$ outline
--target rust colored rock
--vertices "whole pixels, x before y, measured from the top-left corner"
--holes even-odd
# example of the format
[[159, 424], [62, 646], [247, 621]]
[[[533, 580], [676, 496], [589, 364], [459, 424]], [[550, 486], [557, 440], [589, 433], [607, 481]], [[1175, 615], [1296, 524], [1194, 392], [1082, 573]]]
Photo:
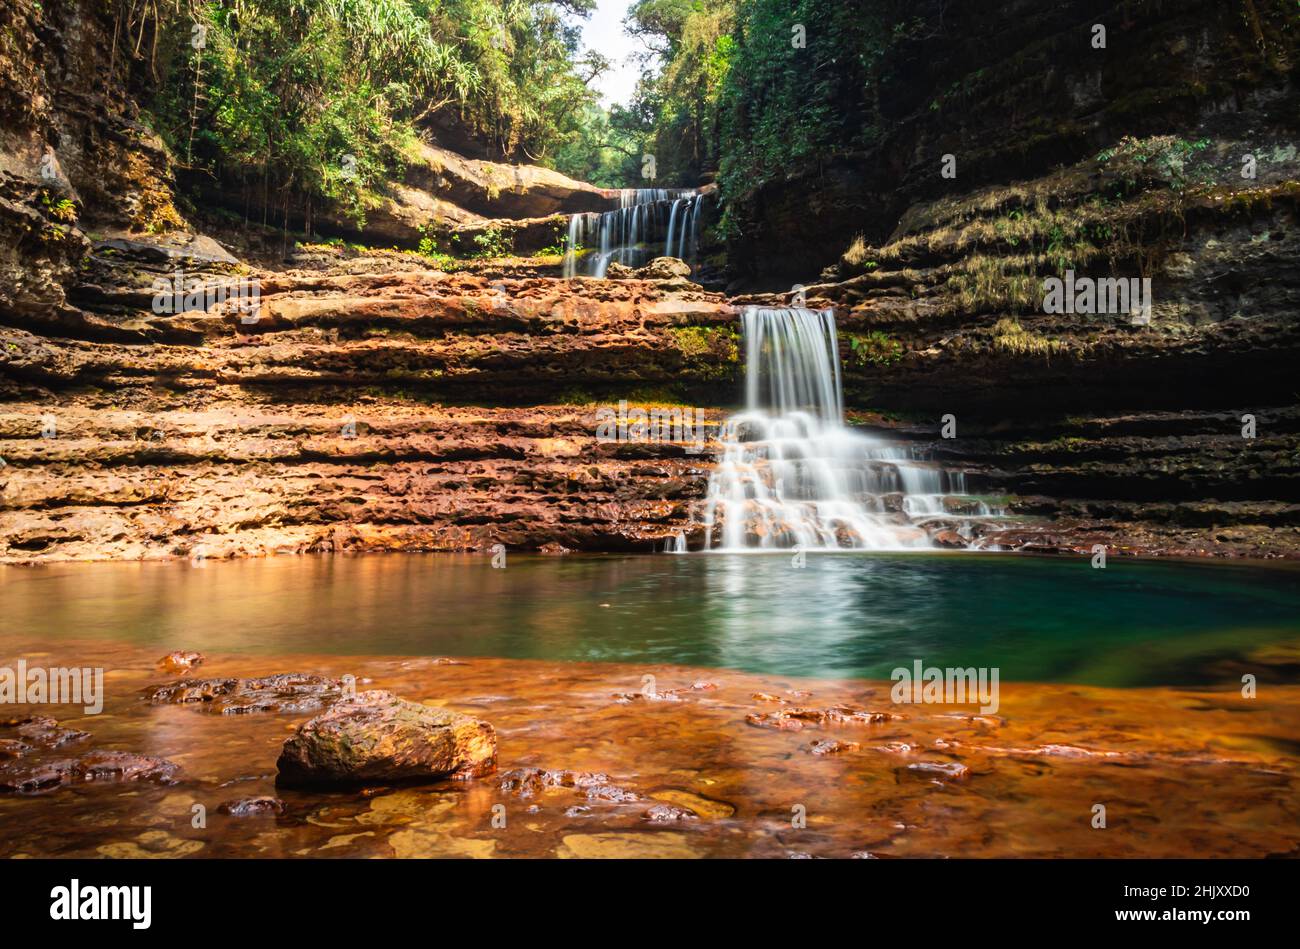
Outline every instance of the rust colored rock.
[[657, 804], [648, 809], [643, 815], [643, 819], [651, 822], [660, 823], [674, 822], [698, 819], [698, 815], [689, 809], [669, 804]]
[[334, 705], [330, 710], [301, 725], [285, 743], [277, 763], [279, 771], [277, 783], [288, 786], [339, 785], [380, 782], [398, 783], [467, 778], [491, 772], [496, 764], [496, 735], [492, 725], [468, 716], [407, 701], [383, 691], [368, 691]]
[[838, 724], [849, 724], [858, 725], [877, 724], [899, 719], [903, 717], [895, 713], [862, 709], [846, 706], [836, 706], [826, 709], [826, 721]]
[[32, 746], [18, 740], [12, 739], [0, 739], [0, 759], [21, 757], [24, 754], [32, 750]]
[[547, 788], [561, 788], [584, 789], [609, 784], [609, 779], [607, 775], [600, 773], [565, 770], [549, 770], [537, 768], [514, 769], [502, 775], [501, 790], [524, 797], [529, 797]]
[[938, 531], [931, 535], [931, 539], [936, 546], [948, 549], [965, 549], [969, 542], [954, 530], [948, 529]]
[[23, 793], [39, 793], [77, 782], [132, 781], [151, 781], [163, 784], [173, 784], [180, 767], [165, 759], [122, 751], [100, 750], [87, 752], [75, 758], [67, 758], [30, 763], [16, 762], [0, 767], [0, 791]]
[[285, 803], [278, 798], [267, 796], [261, 796], [223, 802], [218, 808], [218, 812], [232, 816], [239, 817], [266, 814], [280, 815], [285, 812]]
[[818, 756], [839, 754], [860, 749], [860, 744], [856, 742], [831, 739], [820, 739], [813, 742], [809, 748], [810, 753]]
[[310, 674], [282, 673], [269, 676], [252, 678], [187, 679], [146, 690], [146, 696], [152, 704], [198, 704], [206, 709], [228, 715], [261, 712], [316, 712], [343, 697], [342, 683], [338, 680]]
[[16, 723], [16, 733], [21, 740], [42, 748], [54, 748], [90, 738], [90, 733], [60, 725], [55, 719], [45, 716], [34, 716]]
[[70, 774], [74, 779], [88, 781], [110, 780], [115, 781], [129, 781], [146, 780], [166, 784], [174, 783], [179, 766], [165, 759], [152, 756], [112, 750], [89, 751], [73, 760]]
[[893, 713], [863, 709], [848, 706], [834, 706], [824, 709], [809, 707], [786, 707], [767, 712], [749, 713], [745, 721], [752, 726], [792, 730], [798, 730], [807, 725], [839, 724], [844, 725], [872, 725], [903, 718]]
[[804, 727], [804, 723], [798, 719], [787, 717], [772, 713], [748, 713], [745, 719], [746, 723], [756, 727], [764, 727], [785, 730], [800, 730]]
[[969, 767], [959, 762], [934, 762], [926, 761], [908, 764], [905, 770], [909, 773], [923, 777], [931, 777], [941, 780], [963, 780], [969, 777]]
[[170, 653], [159, 660], [157, 664], [160, 670], [167, 673], [178, 674], [185, 672], [203, 663], [205, 658], [201, 653], [194, 651], [182, 651], [178, 650]]

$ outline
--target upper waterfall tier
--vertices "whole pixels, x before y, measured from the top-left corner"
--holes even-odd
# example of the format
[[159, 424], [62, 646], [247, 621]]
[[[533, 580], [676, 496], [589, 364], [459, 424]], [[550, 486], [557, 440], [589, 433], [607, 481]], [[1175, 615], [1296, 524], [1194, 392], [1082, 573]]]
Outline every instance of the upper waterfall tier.
[[570, 278], [581, 274], [603, 278], [612, 262], [633, 267], [641, 266], [657, 256], [671, 256], [693, 263], [697, 253], [699, 234], [699, 218], [704, 196], [693, 189], [622, 189], [618, 195], [618, 207], [605, 212], [576, 214], [570, 217], [564, 262], [564, 276]]

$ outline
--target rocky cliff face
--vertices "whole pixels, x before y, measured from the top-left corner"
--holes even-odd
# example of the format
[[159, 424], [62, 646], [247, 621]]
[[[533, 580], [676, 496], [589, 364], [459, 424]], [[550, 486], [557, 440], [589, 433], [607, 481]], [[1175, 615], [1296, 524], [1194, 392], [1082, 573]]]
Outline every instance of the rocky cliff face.
[[[1294, 144], [1275, 142], [1259, 148], [1255, 178], [1239, 176], [1243, 142], [1207, 146], [1171, 178], [1158, 159], [1089, 161], [1035, 179], [912, 206], [892, 236], [877, 247], [860, 241], [829, 273], [831, 278], [803, 290], [809, 306], [834, 306], [842, 329], [847, 399], [856, 408], [885, 413], [937, 458], [971, 469], [974, 488], [1012, 496], [1011, 510], [1051, 518], [1062, 534], [1025, 543], [1080, 547], [1065, 534], [1122, 547], [1184, 553], [1293, 554], [1300, 546], [1299, 422], [1294, 377], [1300, 350], [1300, 168]], [[1064, 273], [1082, 285], [1123, 275], [1127, 287], [1148, 293], [1149, 312], [1045, 312], [1046, 274]], [[1157, 156], [1168, 140], [1156, 139], [1127, 147]], [[1182, 176], [1203, 176], [1195, 187]]]
[[0, 87], [0, 271], [0, 312], [41, 313], [64, 305], [64, 286], [73, 280], [76, 266], [89, 248], [84, 228], [158, 230], [183, 225], [172, 201], [170, 163], [157, 137], [139, 121], [139, 112], [124, 83], [125, 67], [111, 55], [112, 20], [99, 6], [61, 2], [44, 4], [22, 0], [0, 0], [0, 73], [7, 77]]
[[[911, 205], [968, 194], [980, 187], [1033, 179], [1088, 158], [1128, 136], [1178, 135], [1193, 140], [1209, 137], [1261, 148], [1279, 139], [1295, 143], [1300, 124], [1296, 86], [1300, 60], [1300, 14], [1285, 0], [1195, 0], [1173, 3], [1150, 0], [1066, 0], [1048, 5], [1029, 0], [980, 0], [960, 4], [923, 0], [912, 13], [920, 27], [892, 46], [879, 67], [871, 110], [877, 144], [865, 151], [832, 151], [814, 165], [727, 198], [735, 224], [728, 252], [734, 274], [758, 284], [801, 281], [833, 261], [860, 234], [871, 244], [884, 242]], [[1095, 47], [1095, 26], [1105, 26], [1104, 48]], [[955, 160], [945, 173], [945, 155]]]
[[[741, 225], [729, 248], [731, 267], [752, 283], [803, 280], [808, 306], [834, 306], [842, 329], [848, 401], [881, 428], [917, 439], [937, 458], [972, 469], [971, 485], [1011, 496], [1011, 510], [1050, 517], [1058, 533], [1025, 543], [1079, 547], [1082, 540], [1183, 553], [1287, 553], [1300, 541], [1295, 367], [1300, 339], [1299, 16], [1290, 4], [1191, 2], [1175, 4], [1105, 2], [922, 4], [918, 13], [936, 27], [888, 54], [878, 98], [879, 144], [868, 153], [836, 155], [819, 168], [733, 198], [731, 210]], [[1128, 306], [1061, 312], [1047, 302], [1048, 279], [1149, 281], [1149, 311], [1133, 314]], [[1093, 47], [1094, 23], [1107, 26], [1105, 49]], [[768, 303], [795, 298], [789, 293], [747, 298]], [[807, 278], [830, 261], [819, 282]], [[953, 438], [940, 437], [947, 415]]]
[[[375, 207], [367, 209], [363, 223], [336, 210], [317, 211], [312, 218], [312, 230], [324, 236], [340, 236], [372, 246], [414, 248], [427, 238], [437, 250], [460, 257], [480, 251], [476, 238], [491, 238], [490, 243], [515, 254], [529, 254], [561, 244], [570, 214], [609, 209], [613, 194], [544, 167], [469, 159], [429, 142], [418, 142], [407, 159], [402, 180], [387, 183]], [[243, 212], [243, 195], [202, 174], [182, 175], [182, 182], [204, 205], [237, 214]], [[303, 207], [289, 211], [289, 226], [300, 230], [306, 226]]]
[[[0, 454], [0, 559], [29, 562], [70, 559], [250, 556], [281, 552], [407, 549], [628, 549], [649, 551], [689, 523], [689, 504], [702, 490], [708, 461], [684, 443], [600, 439], [595, 415], [602, 393], [648, 393], [643, 403], [686, 380], [714, 393], [735, 371], [734, 310], [721, 299], [680, 282], [600, 281], [435, 272], [413, 255], [387, 254], [342, 266], [240, 275], [261, 281], [261, 309], [256, 322], [222, 304], [180, 314], [154, 314], [150, 287], [174, 265], [141, 244], [99, 249], [67, 315], [0, 327]], [[210, 283], [233, 280], [226, 266], [188, 258], [185, 265]]]
[[[234, 256], [175, 212], [169, 159], [139, 119], [126, 84], [111, 67], [111, 21], [79, 5], [0, 0], [4, 66], [22, 80], [3, 86], [0, 172], [0, 560], [17, 563], [90, 558], [216, 557], [327, 550], [652, 549], [680, 531], [693, 538], [711, 459], [678, 440], [643, 443], [598, 439], [596, 410], [626, 401], [669, 409], [733, 404], [739, 396], [739, 305], [798, 303], [836, 308], [849, 407], [856, 422], [906, 440], [1034, 521], [1000, 538], [1012, 548], [1277, 556], [1300, 552], [1300, 419], [1294, 387], [1300, 296], [1294, 31], [1266, 4], [971, 4], [945, 14], [945, 30], [896, 50], [888, 134], [873, 154], [835, 158], [818, 175], [767, 186], [732, 202], [747, 236], [729, 247], [732, 264], [763, 280], [802, 279], [804, 293], [723, 298], [677, 278], [560, 281], [544, 258], [467, 261], [445, 274], [416, 254], [292, 245], [278, 235], [241, 234]], [[471, 161], [429, 145], [357, 238], [368, 245], [412, 244], [436, 221], [445, 250], [491, 232], [524, 253], [551, 243], [567, 212], [595, 209], [608, 199], [598, 190], [539, 169]], [[1044, 312], [1044, 278], [1069, 272], [1080, 278], [1150, 278], [1150, 312]], [[178, 312], [158, 312], [159, 284], [179, 272], [208, 286], [255, 280], [262, 303], [255, 319], [220, 297]], [[1089, 24], [1113, 20], [1106, 52], [1088, 48]], [[940, 177], [942, 154], [956, 155], [956, 179]]]

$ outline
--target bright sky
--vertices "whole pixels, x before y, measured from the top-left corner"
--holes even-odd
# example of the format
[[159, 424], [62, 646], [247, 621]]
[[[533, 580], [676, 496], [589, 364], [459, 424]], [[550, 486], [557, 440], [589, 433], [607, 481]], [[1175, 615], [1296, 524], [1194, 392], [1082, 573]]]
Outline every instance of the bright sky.
[[644, 44], [623, 31], [622, 23], [633, 0], [597, 0], [597, 6], [583, 26], [583, 41], [586, 48], [599, 52], [612, 62], [612, 68], [593, 83], [606, 107], [614, 103], [628, 103], [631, 99], [640, 71], [632, 55], [645, 50]]

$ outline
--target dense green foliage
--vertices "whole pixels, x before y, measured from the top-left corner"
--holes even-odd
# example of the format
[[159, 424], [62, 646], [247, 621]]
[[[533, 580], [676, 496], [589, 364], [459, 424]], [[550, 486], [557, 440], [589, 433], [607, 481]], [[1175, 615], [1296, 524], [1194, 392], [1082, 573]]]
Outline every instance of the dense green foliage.
[[630, 8], [626, 26], [644, 39], [654, 55], [642, 75], [632, 112], [639, 117], [640, 148], [656, 158], [657, 177], [670, 184], [694, 184], [718, 167], [722, 146], [718, 107], [719, 98], [736, 44], [731, 33], [737, 0], [638, 0]]
[[740, 0], [735, 27], [735, 54], [721, 94], [722, 130], [728, 145], [720, 166], [723, 192], [736, 193], [813, 160], [825, 153], [868, 145], [876, 129], [874, 70], [892, 41], [904, 34], [903, 5], [895, 0], [878, 0], [851, 4], [836, 0]]
[[[120, 0], [134, 10], [154, 10], [159, 23], [151, 65], [161, 87], [153, 105], [160, 131], [183, 162], [243, 183], [253, 209], [310, 209], [314, 200], [344, 208], [360, 221], [384, 183], [399, 176], [417, 138], [453, 126], [504, 159], [538, 162], [602, 186], [693, 185], [718, 173], [725, 197], [742, 191], [833, 151], [866, 145], [876, 128], [874, 69], [891, 42], [905, 33], [903, 0], [846, 4], [836, 0], [633, 0], [625, 24], [649, 49], [635, 101], [606, 110], [590, 86], [609, 64], [597, 53], [580, 53], [578, 24], [595, 0], [179, 0], [174, 10]], [[645, 180], [646, 156], [654, 156], [654, 180]]]
[[832, 153], [868, 145], [876, 130], [876, 71], [887, 48], [917, 26], [907, 21], [907, 4], [899, 0], [866, 0], [857, 4], [838, 0], [637, 0], [630, 9], [627, 27], [644, 38], [656, 55], [640, 81], [637, 105], [646, 116], [640, 146], [657, 157], [661, 177], [688, 184], [719, 170], [724, 196], [737, 193]]
[[554, 153], [553, 167], [572, 177], [601, 187], [616, 188], [636, 185], [640, 172], [640, 162], [643, 151], [643, 121], [631, 110], [618, 104], [607, 110], [600, 103], [592, 102], [584, 107], [572, 129]]
[[597, 55], [578, 56], [579, 33], [570, 14], [586, 15], [594, 0], [222, 0], [181, 10], [160, 28], [165, 66], [156, 108], [162, 132], [178, 157], [257, 184], [271, 206], [316, 196], [344, 205], [360, 219], [374, 187], [401, 172], [403, 156], [423, 127], [448, 118], [503, 157], [552, 164], [584, 141], [595, 98], [587, 83], [608, 65]]

